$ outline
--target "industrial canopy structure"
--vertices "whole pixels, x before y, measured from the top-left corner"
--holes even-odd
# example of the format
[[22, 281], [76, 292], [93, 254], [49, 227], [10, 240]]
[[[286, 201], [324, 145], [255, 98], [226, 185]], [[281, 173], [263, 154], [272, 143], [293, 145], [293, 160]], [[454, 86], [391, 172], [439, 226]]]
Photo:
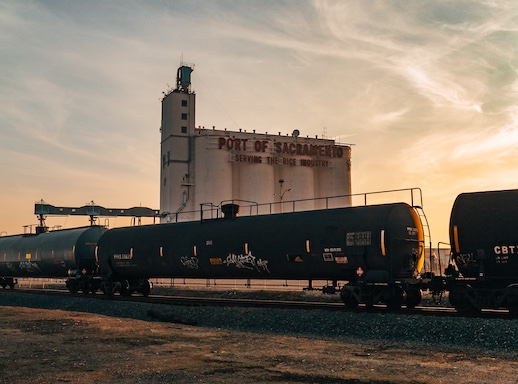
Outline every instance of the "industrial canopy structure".
[[159, 210], [155, 210], [145, 207], [119, 208], [107, 208], [97, 205], [92, 200], [90, 204], [79, 207], [58, 207], [48, 204], [42, 200], [39, 202], [35, 203], [34, 213], [38, 215], [38, 219], [40, 223], [40, 227], [45, 228], [45, 218], [49, 215], [66, 216], [71, 215], [86, 216], [90, 216], [90, 224], [93, 225], [97, 217], [112, 217], [123, 216], [135, 218], [136, 224], [139, 225], [142, 217], [150, 217], [157, 218], [160, 214]]

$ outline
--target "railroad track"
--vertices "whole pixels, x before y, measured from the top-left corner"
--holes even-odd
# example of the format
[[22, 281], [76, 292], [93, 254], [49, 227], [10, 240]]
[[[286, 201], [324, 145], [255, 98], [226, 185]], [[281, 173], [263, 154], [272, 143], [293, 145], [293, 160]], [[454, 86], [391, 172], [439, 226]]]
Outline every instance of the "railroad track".
[[[508, 310], [483, 310], [479, 312], [457, 312], [453, 307], [442, 307], [420, 306], [410, 309], [404, 307], [400, 310], [389, 310], [383, 305], [376, 305], [369, 307], [361, 305], [357, 308], [349, 308], [340, 302], [302, 301], [294, 300], [235, 298], [226, 298], [195, 296], [169, 295], [131, 296], [123, 296], [119, 295], [109, 296], [100, 294], [75, 294], [74, 297], [89, 300], [104, 300], [121, 301], [167, 305], [234, 307], [292, 309], [307, 310], [317, 310], [368, 313], [395, 313], [405, 315], [411, 315], [453, 317], [500, 318], [512, 318]], [[68, 297], [72, 296], [68, 291], [59, 289], [17, 289], [11, 291], [29, 294], [50, 295]]]

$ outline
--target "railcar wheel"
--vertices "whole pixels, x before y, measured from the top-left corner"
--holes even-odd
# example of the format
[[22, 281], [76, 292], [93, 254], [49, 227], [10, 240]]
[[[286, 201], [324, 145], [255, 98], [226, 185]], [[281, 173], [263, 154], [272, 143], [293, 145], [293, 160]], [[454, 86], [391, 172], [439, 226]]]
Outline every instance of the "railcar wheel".
[[353, 296], [351, 295], [347, 300], [345, 303], [346, 306], [350, 308], [357, 308], [359, 303], [357, 299]]
[[69, 287], [68, 288], [70, 293], [72, 294], [76, 294], [77, 292], [77, 286], [73, 285], [69, 285]]
[[121, 282], [120, 293], [121, 295], [126, 296], [130, 296], [131, 294], [130, 288], [130, 284], [128, 280], [124, 280]]
[[399, 285], [392, 285], [390, 286], [389, 286], [385, 295], [385, 301], [387, 305], [388, 308], [394, 310], [400, 310], [404, 300], [403, 294], [404, 296], [404, 291], [402, 287]]
[[420, 289], [418, 288], [409, 288], [406, 292], [406, 296], [405, 303], [407, 308], [412, 309], [416, 307], [421, 302], [422, 298], [422, 294]]
[[116, 282], [102, 282], [100, 286], [101, 291], [106, 295], [109, 296], [113, 296], [116, 291], [120, 285], [120, 283]]
[[142, 285], [141, 292], [145, 297], [149, 296], [150, 293], [152, 288], [152, 285], [150, 281], [146, 279], [145, 281], [144, 279], [141, 285]]
[[368, 296], [366, 299], [366, 301], [364, 303], [367, 308], [373, 308], [374, 306], [374, 302], [372, 296]]
[[91, 283], [90, 290], [91, 294], [96, 294], [100, 287], [100, 285], [98, 281], [95, 281]]
[[353, 291], [348, 289], [344, 286], [340, 292], [341, 299], [348, 308], [357, 308], [359, 303], [353, 292]]
[[459, 285], [451, 288], [448, 297], [450, 303], [457, 311], [461, 312], [472, 311], [477, 309], [473, 303], [475, 299], [473, 290], [471, 286], [467, 285]]
[[508, 306], [510, 312], [513, 316], [518, 315], [518, 284], [510, 284], [506, 289], [505, 294], [507, 298], [507, 308]]

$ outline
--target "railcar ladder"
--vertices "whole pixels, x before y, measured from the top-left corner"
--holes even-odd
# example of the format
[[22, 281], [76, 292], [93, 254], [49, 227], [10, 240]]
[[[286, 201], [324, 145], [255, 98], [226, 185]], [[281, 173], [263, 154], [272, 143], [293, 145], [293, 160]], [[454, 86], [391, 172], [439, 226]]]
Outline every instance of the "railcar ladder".
[[[432, 261], [432, 247], [430, 227], [425, 213], [421, 206], [413, 206], [417, 213], [420, 219], [423, 228], [424, 238], [424, 248], [428, 247], [429, 251], [429, 257], [430, 279], [432, 275], [431, 273], [433, 264]], [[424, 270], [426, 275], [427, 270], [427, 266], [426, 253], [425, 255]]]

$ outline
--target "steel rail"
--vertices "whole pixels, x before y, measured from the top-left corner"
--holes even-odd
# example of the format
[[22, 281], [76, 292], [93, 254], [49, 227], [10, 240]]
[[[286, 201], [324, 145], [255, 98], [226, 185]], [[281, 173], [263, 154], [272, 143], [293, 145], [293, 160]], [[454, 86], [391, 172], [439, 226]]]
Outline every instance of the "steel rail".
[[399, 310], [390, 310], [384, 305], [376, 305], [369, 307], [360, 304], [357, 308], [349, 308], [340, 302], [326, 302], [291, 300], [253, 299], [233, 298], [222, 298], [195, 296], [167, 295], [133, 296], [94, 294], [71, 294], [67, 291], [55, 289], [17, 289], [15, 290], [4, 290], [0, 292], [16, 292], [30, 294], [49, 295], [78, 298], [88, 300], [96, 299], [101, 300], [126, 301], [132, 302], [164, 305], [195, 306], [235, 307], [248, 308], [265, 308], [311, 310], [338, 311], [364, 313], [370, 313], [429, 316], [447, 317], [490, 318], [511, 319], [515, 318], [506, 310], [499, 309], [495, 310], [487, 309], [480, 311], [457, 312], [453, 307], [440, 307], [420, 306], [410, 309], [404, 306]]

